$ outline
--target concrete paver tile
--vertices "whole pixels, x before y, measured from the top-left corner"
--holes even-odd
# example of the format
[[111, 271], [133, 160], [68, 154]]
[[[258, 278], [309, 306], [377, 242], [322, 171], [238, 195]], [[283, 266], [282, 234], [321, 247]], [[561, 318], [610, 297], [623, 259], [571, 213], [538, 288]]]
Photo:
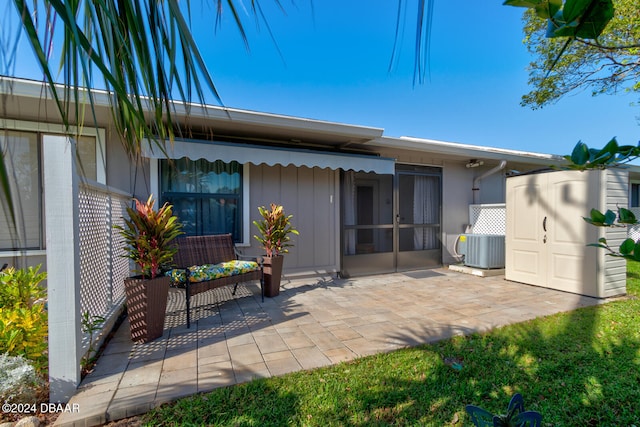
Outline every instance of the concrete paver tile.
[[344, 347], [341, 341], [335, 335], [328, 331], [324, 330], [324, 331], [311, 335], [310, 338], [319, 350], [324, 351]]
[[167, 336], [149, 343], [134, 345], [128, 358], [133, 362], [141, 362], [158, 360], [162, 360], [165, 354], [167, 344], [166, 340]]
[[231, 294], [232, 287], [225, 287], [194, 296], [192, 326], [187, 330], [184, 294], [180, 289], [170, 292], [164, 335], [151, 343], [135, 344], [130, 339], [128, 321], [123, 322], [103, 352], [93, 372], [83, 381], [72, 401], [81, 404], [81, 414], [62, 414], [55, 425], [92, 425], [140, 414], [160, 404], [185, 396], [260, 378], [320, 367], [398, 348], [436, 341], [455, 335], [487, 330], [499, 326], [588, 305], [598, 304], [599, 300], [506, 281], [502, 276], [479, 278], [444, 269], [428, 270], [429, 276], [418, 280], [414, 274], [401, 273], [348, 279], [326, 278], [284, 280], [280, 296], [261, 301], [258, 284], [239, 286], [236, 296]]
[[222, 340], [214, 339], [206, 339], [198, 342], [198, 347], [197, 349], [198, 357], [207, 357], [211, 355], [216, 355], [228, 353], [227, 341], [223, 339]]
[[344, 342], [345, 346], [349, 348], [355, 354], [360, 357], [374, 354], [379, 351], [381, 351], [381, 346], [377, 344], [372, 342], [365, 338], [356, 338]]
[[229, 348], [235, 346], [239, 346], [256, 343], [253, 336], [248, 329], [245, 333], [237, 335], [233, 335], [227, 338], [227, 344]]
[[290, 349], [289, 348], [283, 339], [277, 334], [273, 335], [262, 335], [254, 336], [255, 342], [263, 356], [268, 353], [274, 353], [286, 350]]
[[135, 416], [147, 412], [154, 407], [154, 402], [157, 390], [158, 384], [145, 384], [129, 387], [119, 388], [107, 410], [107, 419], [113, 420]]
[[234, 364], [233, 368], [236, 382], [241, 383], [248, 382], [260, 378], [266, 378], [270, 376], [270, 373], [265, 362], [263, 361], [258, 363], [246, 364]]
[[132, 349], [133, 344], [129, 338], [127, 338], [127, 341], [109, 342], [109, 344], [103, 351], [102, 356], [114, 354], [123, 353], [129, 355]]
[[252, 335], [255, 337], [262, 336], [266, 336], [277, 335], [278, 333], [277, 329], [272, 325], [270, 324], [269, 326], [260, 328], [261, 329], [255, 330], [252, 327]]
[[324, 366], [330, 365], [331, 363], [330, 359], [325, 356], [317, 347], [307, 347], [303, 348], [293, 349], [292, 351], [296, 359], [303, 369], [311, 369]]
[[255, 343], [251, 343], [244, 345], [229, 347], [229, 351], [231, 358], [232, 363], [234, 367], [241, 364], [244, 365], [248, 365], [263, 362], [263, 358], [259, 348]]
[[100, 376], [96, 376], [92, 373], [83, 379], [83, 380], [78, 387], [78, 391], [86, 391], [91, 389], [105, 384], [110, 385], [117, 387], [125, 371], [126, 367], [125, 365], [120, 372], [116, 372], [109, 375]]
[[332, 334], [339, 340], [342, 342], [353, 339], [359, 338], [363, 337], [360, 334], [350, 327], [343, 327], [339, 328], [335, 328], [329, 329]]
[[269, 371], [272, 376], [278, 376], [297, 371], [301, 370], [302, 366], [298, 363], [297, 359], [290, 352], [288, 357], [275, 359], [266, 361], [266, 365]]
[[157, 405], [175, 400], [179, 398], [195, 394], [198, 392], [198, 384], [197, 367], [193, 366], [188, 368], [163, 372], [160, 378], [157, 393], [155, 398], [154, 405]]
[[132, 363], [129, 365], [120, 382], [119, 391], [125, 388], [131, 388], [143, 385], [154, 385], [156, 388], [162, 371], [163, 360], [156, 360], [158, 361], [146, 362], [140, 362]]
[[96, 408], [84, 410], [80, 409], [80, 413], [63, 413], [58, 416], [54, 424], [59, 427], [93, 426], [102, 425], [107, 423], [107, 413], [106, 408]]
[[225, 373], [233, 373], [232, 364], [230, 360], [226, 361], [212, 363], [208, 364], [199, 364], [197, 368], [197, 375], [199, 381], [202, 377], [210, 376], [219, 376]]
[[296, 349], [310, 347], [314, 346], [313, 342], [304, 332], [298, 331], [299, 332], [285, 333], [281, 333], [281, 337], [290, 349]]
[[211, 364], [214, 363], [231, 362], [231, 357], [230, 355], [227, 351], [226, 353], [217, 355], [213, 355], [204, 357], [205, 356], [199, 356], [197, 360], [198, 366]]
[[283, 350], [283, 351], [268, 353], [263, 353], [262, 355], [264, 360], [267, 362], [280, 359], [284, 359], [288, 358], [293, 357], [293, 353], [289, 350]]
[[179, 350], [167, 351], [162, 368], [162, 372], [180, 370], [187, 368], [196, 367], [198, 363], [198, 352], [196, 348], [191, 350]]
[[333, 365], [338, 363], [352, 360], [358, 357], [355, 353], [345, 346], [344, 347], [331, 349], [322, 352], [330, 360]]
[[119, 353], [114, 354], [110, 354], [100, 357], [97, 362], [91, 375], [93, 378], [97, 377], [108, 376], [116, 374], [119, 375], [123, 373], [129, 363], [129, 358], [127, 354]]

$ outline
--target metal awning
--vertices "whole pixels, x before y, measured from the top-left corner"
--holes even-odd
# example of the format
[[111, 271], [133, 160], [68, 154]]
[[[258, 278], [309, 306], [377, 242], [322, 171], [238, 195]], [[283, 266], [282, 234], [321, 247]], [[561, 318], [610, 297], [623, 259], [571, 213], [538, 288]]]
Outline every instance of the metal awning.
[[166, 154], [153, 142], [146, 140], [143, 144], [142, 154], [144, 157], [161, 159], [166, 158], [177, 159], [186, 157], [192, 160], [205, 159], [212, 162], [218, 160], [226, 162], [236, 161], [240, 163], [251, 163], [255, 165], [265, 164], [271, 166], [277, 165], [288, 166], [288, 165], [325, 168], [372, 172], [379, 174], [395, 174], [395, 159], [356, 154], [323, 152], [310, 150], [282, 148], [220, 142], [177, 140], [172, 145], [167, 143]]

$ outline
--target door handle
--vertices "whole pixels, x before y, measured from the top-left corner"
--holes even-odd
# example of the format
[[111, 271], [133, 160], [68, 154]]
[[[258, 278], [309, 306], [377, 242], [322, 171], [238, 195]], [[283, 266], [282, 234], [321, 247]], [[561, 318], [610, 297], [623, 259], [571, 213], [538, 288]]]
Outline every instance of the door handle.
[[546, 233], [547, 229], [546, 227], [547, 217], [545, 216], [542, 223], [543, 229]]

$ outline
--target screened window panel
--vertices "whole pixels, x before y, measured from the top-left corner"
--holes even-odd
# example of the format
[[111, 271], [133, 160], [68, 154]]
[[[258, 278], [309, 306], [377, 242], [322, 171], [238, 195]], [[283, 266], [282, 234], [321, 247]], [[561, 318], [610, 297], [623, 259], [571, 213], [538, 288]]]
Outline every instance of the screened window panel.
[[97, 181], [97, 169], [96, 146], [96, 137], [90, 136], [80, 136], [76, 140], [78, 163], [77, 168], [80, 175], [94, 181]]
[[28, 249], [40, 249], [42, 245], [41, 194], [39, 170], [38, 136], [36, 133], [13, 131], [0, 131], [0, 146], [7, 171], [14, 209], [15, 225], [11, 219], [11, 214], [5, 194], [1, 191], [2, 209], [0, 213], [0, 249], [5, 250]]
[[183, 231], [188, 235], [203, 235], [231, 233], [237, 243], [242, 240], [241, 230], [242, 218], [242, 165], [236, 162], [226, 163], [221, 161], [211, 162], [204, 160], [193, 161], [184, 158], [176, 160], [161, 160], [161, 189], [163, 201], [171, 203], [174, 207], [174, 213], [183, 224]]
[[630, 207], [640, 207], [640, 184], [636, 183], [632, 183], [631, 186], [631, 195], [630, 199], [631, 199]]

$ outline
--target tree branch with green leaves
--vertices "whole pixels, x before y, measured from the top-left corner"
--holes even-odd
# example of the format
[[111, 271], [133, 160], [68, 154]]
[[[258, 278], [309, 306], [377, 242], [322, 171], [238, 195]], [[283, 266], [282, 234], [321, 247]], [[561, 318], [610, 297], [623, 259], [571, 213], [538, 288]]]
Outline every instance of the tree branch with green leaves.
[[637, 24], [640, 0], [568, 0], [538, 1], [508, 0], [505, 4], [529, 7], [523, 18], [525, 35], [524, 43], [535, 58], [529, 65], [529, 84], [533, 89], [522, 97], [522, 105], [534, 108], [540, 108], [556, 102], [564, 96], [579, 90], [590, 89], [593, 96], [621, 92], [636, 92], [640, 90], [640, 28]]

